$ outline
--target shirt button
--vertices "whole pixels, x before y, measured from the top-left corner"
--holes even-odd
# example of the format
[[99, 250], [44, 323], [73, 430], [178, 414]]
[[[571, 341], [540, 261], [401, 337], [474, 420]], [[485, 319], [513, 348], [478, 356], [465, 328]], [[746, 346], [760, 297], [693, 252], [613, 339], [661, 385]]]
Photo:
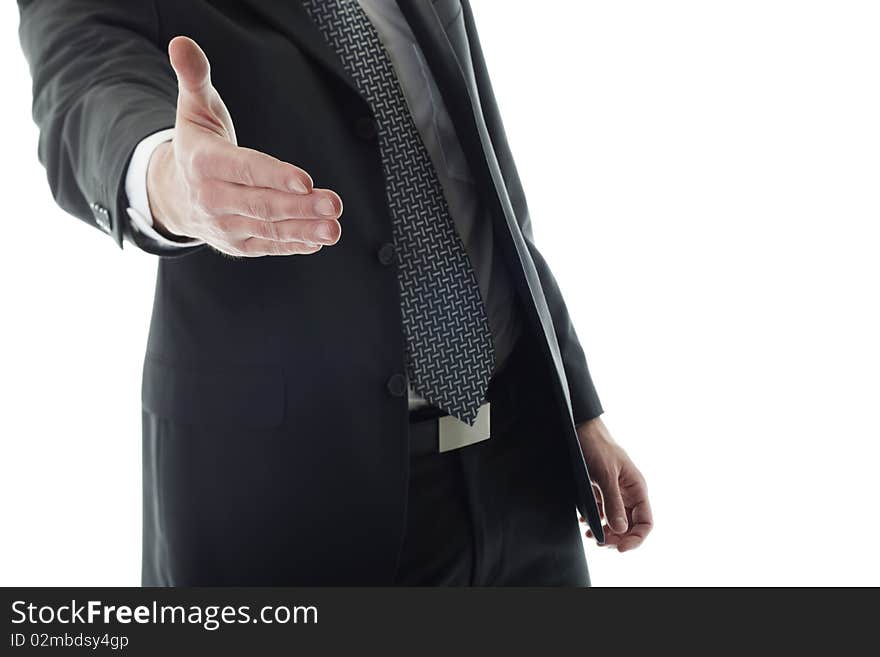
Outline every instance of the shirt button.
[[403, 397], [407, 392], [407, 382], [406, 378], [403, 374], [397, 373], [390, 377], [387, 383], [388, 393], [395, 397]]
[[354, 128], [356, 135], [365, 140], [371, 140], [375, 139], [378, 133], [378, 129], [375, 120], [371, 117], [360, 117], [355, 121]]
[[391, 243], [385, 243], [377, 250], [377, 257], [380, 263], [387, 266], [392, 264], [395, 262], [396, 252], [394, 245]]

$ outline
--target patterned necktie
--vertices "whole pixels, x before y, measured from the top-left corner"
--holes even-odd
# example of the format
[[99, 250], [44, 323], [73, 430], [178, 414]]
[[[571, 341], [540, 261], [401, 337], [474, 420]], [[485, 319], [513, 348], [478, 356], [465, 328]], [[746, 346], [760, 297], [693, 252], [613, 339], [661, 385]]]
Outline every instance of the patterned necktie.
[[494, 364], [494, 345], [476, 278], [452, 219], [437, 174], [414, 123], [391, 60], [371, 22], [356, 0], [303, 0], [304, 8], [337, 54], [354, 83], [371, 108], [376, 119], [397, 260], [410, 386], [429, 402], [468, 424], [472, 424], [484, 399]]

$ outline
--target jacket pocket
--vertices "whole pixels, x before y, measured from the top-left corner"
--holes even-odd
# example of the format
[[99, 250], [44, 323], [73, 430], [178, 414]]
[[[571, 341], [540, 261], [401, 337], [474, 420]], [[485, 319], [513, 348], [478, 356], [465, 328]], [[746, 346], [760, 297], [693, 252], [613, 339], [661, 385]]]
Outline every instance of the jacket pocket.
[[238, 425], [265, 429], [278, 427], [282, 422], [284, 414], [284, 380], [281, 368], [268, 365], [193, 366], [167, 362], [149, 355], [145, 358], [142, 383], [142, 404], [144, 409], [158, 416], [190, 424], [201, 425]]

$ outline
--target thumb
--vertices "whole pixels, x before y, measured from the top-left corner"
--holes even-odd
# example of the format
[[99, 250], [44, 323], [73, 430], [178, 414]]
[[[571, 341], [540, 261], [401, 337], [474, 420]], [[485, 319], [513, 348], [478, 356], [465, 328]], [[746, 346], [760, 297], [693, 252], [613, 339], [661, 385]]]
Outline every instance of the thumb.
[[623, 533], [627, 531], [628, 525], [625, 507], [618, 479], [615, 477], [609, 477], [607, 482], [602, 485], [602, 497], [606, 520], [611, 530], [617, 533]]
[[210, 64], [204, 52], [194, 40], [184, 36], [177, 36], [170, 41], [168, 49], [171, 65], [177, 76], [180, 91], [196, 94], [201, 94], [211, 85], [210, 74]]

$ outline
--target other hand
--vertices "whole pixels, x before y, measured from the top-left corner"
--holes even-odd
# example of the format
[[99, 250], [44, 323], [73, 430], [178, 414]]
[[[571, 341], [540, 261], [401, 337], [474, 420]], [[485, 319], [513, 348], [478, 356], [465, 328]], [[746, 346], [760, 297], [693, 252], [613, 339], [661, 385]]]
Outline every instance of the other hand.
[[[605, 523], [605, 545], [623, 552], [639, 547], [653, 528], [653, 519], [645, 479], [622, 448], [615, 443], [600, 417], [578, 425], [577, 432], [584, 457], [588, 465], [601, 515]], [[592, 532], [587, 530], [586, 535], [592, 539]]]

